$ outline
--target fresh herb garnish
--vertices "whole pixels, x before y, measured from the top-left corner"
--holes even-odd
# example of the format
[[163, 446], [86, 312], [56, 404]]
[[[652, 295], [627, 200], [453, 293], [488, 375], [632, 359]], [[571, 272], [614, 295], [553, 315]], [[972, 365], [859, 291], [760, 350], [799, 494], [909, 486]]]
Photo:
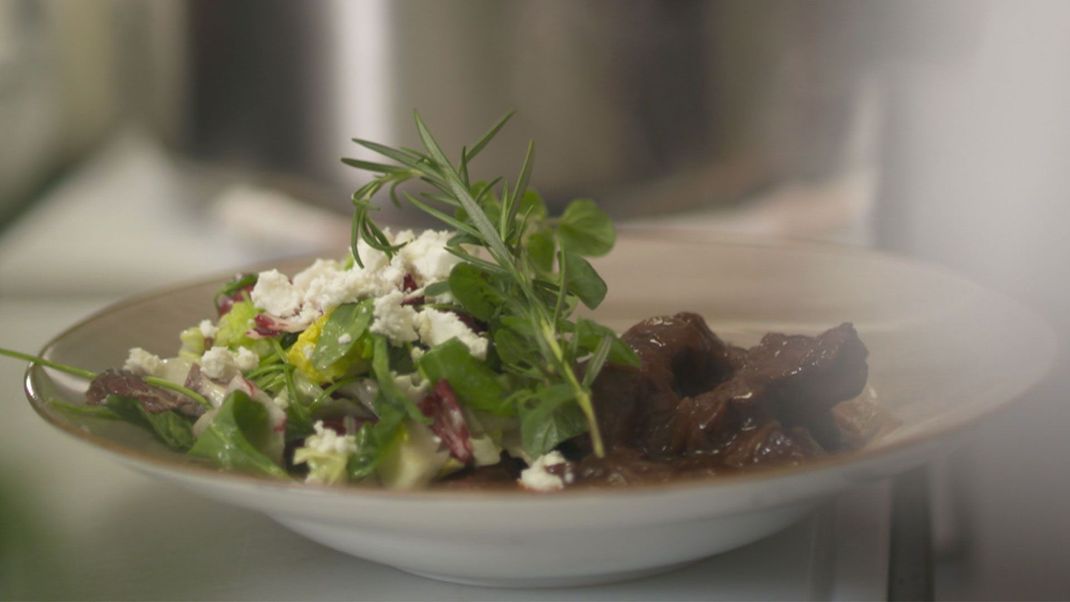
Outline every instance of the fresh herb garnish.
[[[371, 217], [374, 196], [385, 188], [396, 205], [404, 201], [458, 231], [446, 248], [461, 259], [449, 279], [449, 290], [467, 312], [487, 323], [504, 371], [515, 379], [516, 391], [509, 398], [519, 404], [529, 453], [542, 453], [582, 431], [575, 423], [576, 408], [584, 418], [595, 454], [604, 455], [604, 448], [589, 389], [606, 360], [634, 364], [638, 359], [607, 327], [603, 330], [588, 328], [582, 337], [569, 317], [578, 302], [595, 309], [605, 297], [607, 286], [585, 257], [604, 255], [613, 247], [615, 235], [610, 218], [588, 199], [573, 201], [559, 218], [549, 218], [540, 196], [528, 188], [536, 148], [531, 142], [514, 184], [500, 178], [486, 183], [471, 180], [469, 163], [483, 150], [512, 116], [507, 114], [469, 149], [462, 149], [457, 165], [451, 162], [417, 113], [414, 120], [424, 149], [392, 147], [357, 138], [353, 141], [395, 163], [391, 164], [345, 158], [342, 162], [377, 175], [353, 193], [352, 252], [355, 261], [363, 266], [357, 243], [362, 240], [371, 248], [392, 256], [404, 245], [395, 245]], [[398, 187], [414, 180], [432, 188], [413, 194]], [[591, 354], [582, 381], [575, 372], [580, 359]]]

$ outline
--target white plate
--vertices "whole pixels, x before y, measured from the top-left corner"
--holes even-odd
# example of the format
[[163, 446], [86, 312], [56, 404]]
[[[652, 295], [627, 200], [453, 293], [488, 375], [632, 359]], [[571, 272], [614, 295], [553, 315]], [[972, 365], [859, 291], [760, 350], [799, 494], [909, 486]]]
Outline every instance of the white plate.
[[[862, 250], [815, 244], [703, 241], [690, 234], [661, 230], [624, 233], [614, 253], [596, 264], [610, 285], [610, 295], [597, 315], [620, 329], [648, 316], [690, 310], [703, 314], [717, 333], [739, 344], [750, 344], [768, 330], [813, 334], [844, 321], [853, 321], [870, 351], [870, 384], [903, 426], [858, 452], [817, 461], [801, 467], [657, 486], [539, 495], [520, 492], [396, 492], [317, 487], [217, 472], [188, 462], [130, 425], [103, 421], [73, 422], [43, 401], [55, 397], [78, 400], [84, 384], [44, 369], [30, 369], [25, 386], [32, 405], [48, 422], [140, 471], [180, 483], [207, 496], [264, 512], [291, 529], [339, 550], [437, 579], [502, 586], [558, 586], [605, 582], [661, 571], [751, 542], [786, 527], [823, 499], [853, 485], [886, 477], [921, 463], [954, 441], [962, 428], [1020, 396], [1048, 370], [1056, 346], [1049, 328], [1018, 304], [942, 270]], [[122, 302], [67, 330], [44, 349], [50, 358], [97, 370], [121, 364], [129, 347], [140, 346], [164, 355], [174, 354], [179, 330], [212, 314], [211, 296], [223, 277]], [[293, 271], [308, 262], [298, 261], [285, 265]]]

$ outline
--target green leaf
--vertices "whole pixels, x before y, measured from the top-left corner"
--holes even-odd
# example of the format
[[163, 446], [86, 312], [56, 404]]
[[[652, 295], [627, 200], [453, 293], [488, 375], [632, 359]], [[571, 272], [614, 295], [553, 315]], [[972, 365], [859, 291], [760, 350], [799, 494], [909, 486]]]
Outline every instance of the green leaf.
[[634, 350], [620, 339], [612, 329], [587, 319], [579, 319], [576, 325], [575, 334], [578, 340], [579, 347], [585, 351], [593, 353], [599, 345], [601, 340], [607, 337], [611, 338], [608, 359], [613, 364], [639, 367], [640, 361]]
[[441, 281], [432, 283], [424, 287], [423, 294], [428, 297], [433, 297], [452, 292], [448, 281]]
[[474, 265], [467, 263], [458, 263], [451, 271], [448, 279], [450, 291], [463, 308], [476, 318], [483, 321], [490, 321], [502, 306], [505, 300], [501, 292], [492, 285], [489, 276]]
[[420, 357], [418, 361], [420, 370], [429, 381], [434, 383], [442, 379], [447, 380], [461, 403], [468, 408], [503, 415], [509, 415], [515, 411], [511, 405], [506, 403], [506, 393], [505, 388], [494, 372], [485, 364], [472, 356], [466, 345], [455, 338], [432, 348]]
[[493, 338], [495, 349], [502, 362], [508, 365], [530, 366], [540, 356], [540, 351], [530, 338], [522, 336], [513, 329], [502, 326], [494, 331]]
[[272, 439], [276, 436], [267, 409], [260, 403], [252, 399], [242, 391], [233, 391], [224, 401], [214, 418], [189, 451], [190, 456], [209, 460], [224, 469], [255, 473], [282, 478], [288, 478], [287, 472], [270, 459], [265, 450], [272, 446]]
[[228, 297], [233, 295], [240, 290], [247, 287], [255, 285], [258, 278], [258, 274], [239, 274], [238, 276], [225, 284], [218, 290], [215, 296], [216, 304], [218, 307], [219, 301], [222, 297]]
[[350, 480], [359, 481], [373, 474], [380, 457], [379, 448], [375, 443], [373, 435], [373, 425], [364, 424], [355, 435], [357, 451], [350, 457], [347, 463], [347, 472]]
[[540, 194], [534, 189], [529, 187], [520, 200], [519, 207], [519, 213], [523, 214], [530, 211], [531, 217], [537, 220], [541, 220], [546, 218], [548, 214], [547, 208], [545, 202]]
[[596, 309], [604, 299], [607, 292], [607, 285], [587, 260], [576, 254], [566, 250], [562, 254], [565, 270], [566, 280], [565, 285], [568, 291], [576, 295], [589, 309]]
[[166, 411], [158, 413], [147, 412], [137, 399], [116, 395], [109, 395], [105, 402], [105, 406], [116, 416], [123, 420], [147, 429], [159, 440], [167, 446], [180, 451], [185, 451], [193, 445], [194, 440], [190, 421], [182, 416], [172, 411]]
[[553, 270], [553, 262], [555, 254], [555, 243], [552, 231], [548, 230], [540, 230], [534, 232], [528, 237], [527, 242], [528, 257], [537, 270], [543, 274], [550, 274]]
[[558, 223], [558, 233], [565, 247], [575, 253], [585, 256], [603, 256], [611, 250], [615, 242], [615, 232], [611, 219], [591, 199], [579, 199], [571, 202], [566, 208]]
[[565, 384], [558, 384], [535, 392], [533, 400], [521, 407], [521, 426], [522, 444], [526, 452], [533, 457], [538, 457], [550, 451], [563, 442], [587, 431], [587, 421], [582, 411], [574, 401], [571, 389]]
[[312, 354], [311, 360], [316, 370], [327, 370], [330, 366], [358, 349], [358, 343], [372, 322], [373, 314], [373, 301], [369, 299], [358, 303], [346, 303], [335, 308], [323, 327]]
[[[419, 409], [401, 390], [395, 382], [390, 366], [390, 350], [386, 338], [380, 335], [373, 335], [373, 347], [372, 370], [380, 389], [380, 397], [382, 402], [393, 407], [413, 420], [423, 424], [427, 424], [431, 422]], [[377, 411], [381, 421], [383, 417], [383, 410], [379, 408], [382, 403], [377, 403]]]

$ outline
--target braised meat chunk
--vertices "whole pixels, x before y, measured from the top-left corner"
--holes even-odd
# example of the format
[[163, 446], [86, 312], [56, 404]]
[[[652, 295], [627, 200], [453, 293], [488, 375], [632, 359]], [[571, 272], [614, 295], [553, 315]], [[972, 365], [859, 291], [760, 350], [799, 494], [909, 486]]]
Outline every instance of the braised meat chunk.
[[659, 446], [649, 442], [666, 438], [665, 428], [671, 420], [682, 397], [703, 392], [727, 378], [742, 365], [745, 351], [728, 345], [711, 331], [700, 315], [683, 311], [673, 316], [654, 317], [636, 324], [622, 335], [622, 340], [635, 350], [641, 361], [640, 368], [608, 366], [594, 384], [594, 403], [604, 441], [608, 449], [621, 446], [647, 448]]
[[585, 458], [580, 464], [579, 481], [613, 484], [666, 479], [668, 474], [712, 474], [758, 466], [790, 465], [861, 444], [863, 428], [832, 411], [840, 403], [859, 396], [868, 378], [867, 351], [852, 325], [847, 322], [814, 337], [771, 333], [749, 350], [731, 346], [712, 333], [699, 315], [682, 312], [673, 316], [647, 319], [628, 330], [621, 338], [636, 350], [642, 362], [639, 368], [608, 367], [594, 384], [594, 401], [610, 455], [602, 459]]

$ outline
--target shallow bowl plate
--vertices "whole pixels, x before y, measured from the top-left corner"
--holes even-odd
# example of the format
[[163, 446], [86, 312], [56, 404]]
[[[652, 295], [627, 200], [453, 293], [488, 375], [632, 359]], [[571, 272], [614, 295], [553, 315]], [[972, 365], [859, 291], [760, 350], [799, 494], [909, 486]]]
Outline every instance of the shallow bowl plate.
[[[871, 387], [902, 425], [861, 451], [813, 462], [804, 466], [664, 485], [540, 495], [518, 492], [389, 491], [319, 487], [219, 472], [190, 462], [129, 425], [89, 419], [76, 420], [48, 405], [48, 398], [79, 402], [84, 383], [36, 366], [27, 371], [27, 393], [32, 406], [48, 422], [134, 468], [220, 500], [264, 512], [291, 529], [339, 550], [437, 579], [502, 586], [555, 586], [604, 582], [660, 571], [752, 542], [792, 523], [823, 499], [853, 485], [886, 477], [920, 464], [952, 443], [966, 426], [1017, 398], [1046, 373], [1056, 348], [1049, 328], [1017, 303], [938, 268], [857, 249], [817, 244], [703, 239], [691, 234], [661, 230], [624, 233], [614, 253], [596, 263], [611, 289], [597, 316], [621, 329], [645, 317], [688, 310], [703, 314], [717, 333], [738, 344], [752, 344], [767, 330], [813, 334], [845, 321], [853, 321], [870, 351]], [[212, 314], [212, 296], [225, 276], [123, 301], [72, 327], [47, 345], [42, 353], [52, 359], [96, 370], [121, 365], [129, 348], [137, 345], [164, 356], [174, 354], [178, 331]], [[309, 261], [291, 261], [280, 267], [295, 272]]]

